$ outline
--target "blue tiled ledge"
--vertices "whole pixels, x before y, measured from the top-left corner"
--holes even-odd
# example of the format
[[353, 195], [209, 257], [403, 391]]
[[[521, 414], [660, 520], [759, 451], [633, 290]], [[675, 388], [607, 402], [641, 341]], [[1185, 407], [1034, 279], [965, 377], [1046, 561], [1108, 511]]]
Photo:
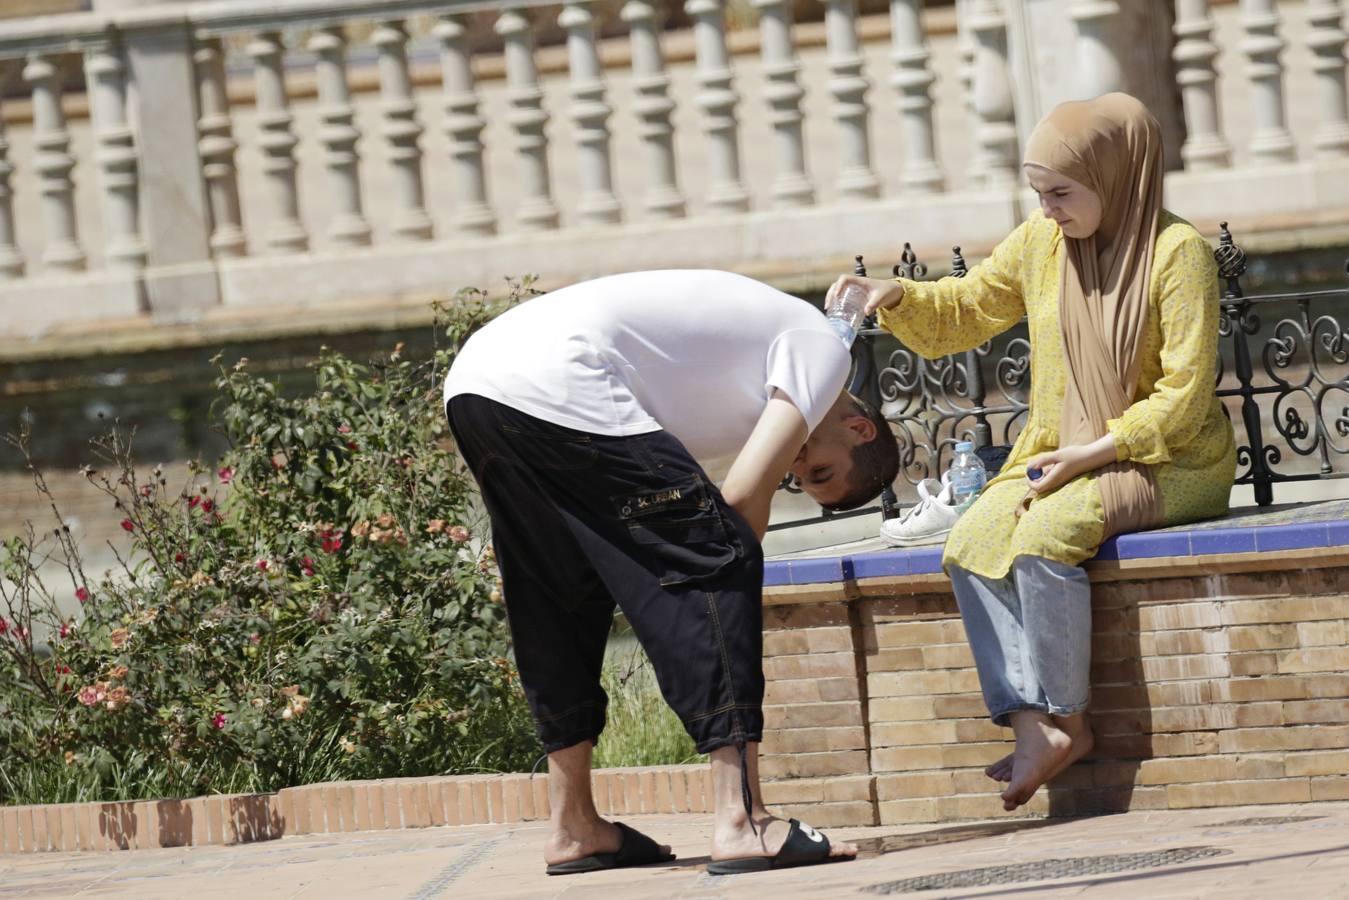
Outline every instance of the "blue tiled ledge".
[[[1122, 535], [1104, 542], [1096, 556], [1097, 560], [1131, 560], [1266, 551], [1278, 551], [1343, 546], [1349, 546], [1349, 519], [1231, 527], [1205, 527], [1188, 530], [1164, 530]], [[771, 561], [765, 564], [765, 586], [824, 584], [860, 579], [941, 573], [942, 547], [933, 547], [860, 552], [831, 557]]]

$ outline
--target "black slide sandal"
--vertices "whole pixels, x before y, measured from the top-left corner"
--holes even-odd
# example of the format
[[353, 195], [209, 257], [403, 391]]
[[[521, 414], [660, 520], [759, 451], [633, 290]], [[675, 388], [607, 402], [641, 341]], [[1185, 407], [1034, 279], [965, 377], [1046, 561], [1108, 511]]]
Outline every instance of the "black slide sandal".
[[795, 819], [791, 819], [788, 837], [775, 857], [752, 857], [715, 861], [707, 865], [707, 873], [714, 875], [729, 875], [845, 861], [854, 859], [850, 856], [831, 857], [829, 838], [808, 825], [804, 825]]
[[663, 852], [658, 844], [649, 837], [619, 822], [614, 822], [621, 832], [622, 843], [618, 851], [610, 853], [600, 853], [565, 862], [548, 865], [546, 871], [548, 875], [574, 874], [668, 862], [676, 859], [675, 854]]

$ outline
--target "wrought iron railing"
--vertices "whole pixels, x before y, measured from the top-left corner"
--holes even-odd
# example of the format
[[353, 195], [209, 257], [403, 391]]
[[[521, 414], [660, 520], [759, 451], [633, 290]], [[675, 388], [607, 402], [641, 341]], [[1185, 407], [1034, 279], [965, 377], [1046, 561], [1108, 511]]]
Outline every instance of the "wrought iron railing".
[[[1258, 505], [1272, 504], [1274, 483], [1349, 477], [1349, 472], [1335, 466], [1335, 460], [1349, 454], [1349, 332], [1335, 314], [1349, 299], [1349, 287], [1245, 296], [1240, 280], [1247, 267], [1246, 257], [1223, 222], [1215, 257], [1224, 283], [1220, 335], [1230, 339], [1236, 385], [1224, 387], [1226, 366], [1218, 375], [1219, 397], [1240, 398], [1239, 410], [1247, 442], [1238, 446], [1239, 473], [1236, 484], [1251, 485]], [[1278, 319], [1262, 342], [1260, 371], [1255, 370], [1250, 339], [1262, 333], [1260, 310], [1269, 308], [1271, 317], [1277, 304], [1294, 307]], [[1285, 450], [1292, 454], [1285, 464], [1305, 471], [1279, 470], [1285, 463]], [[1299, 457], [1313, 462], [1311, 467], [1295, 465]], [[1269, 398], [1263, 406], [1257, 398]]]
[[[1251, 485], [1258, 505], [1272, 504], [1274, 483], [1349, 477], [1349, 466], [1335, 464], [1349, 454], [1349, 332], [1336, 312], [1349, 309], [1349, 284], [1338, 288], [1245, 295], [1241, 282], [1247, 266], [1246, 254], [1234, 241], [1224, 222], [1215, 255], [1223, 285], [1219, 332], [1225, 343], [1216, 375], [1216, 393], [1239, 418], [1237, 485]], [[883, 409], [900, 446], [901, 488], [938, 475], [948, 463], [956, 441], [971, 440], [978, 449], [1012, 444], [1028, 413], [1030, 344], [1022, 323], [1001, 337], [970, 351], [933, 360], [923, 359], [868, 319], [854, 345], [849, 390]], [[888, 488], [878, 505], [847, 513], [830, 513], [773, 524], [774, 530], [856, 515], [894, 516], [898, 503], [896, 493]], [[894, 275], [921, 280], [928, 271], [906, 243]], [[958, 246], [953, 251], [951, 274], [961, 278], [967, 270]], [[867, 275], [863, 259], [857, 256], [856, 274]], [[1274, 323], [1269, 329], [1262, 324], [1261, 311]], [[783, 490], [800, 492], [787, 478]], [[1263, 365], [1255, 368], [1257, 350]]]

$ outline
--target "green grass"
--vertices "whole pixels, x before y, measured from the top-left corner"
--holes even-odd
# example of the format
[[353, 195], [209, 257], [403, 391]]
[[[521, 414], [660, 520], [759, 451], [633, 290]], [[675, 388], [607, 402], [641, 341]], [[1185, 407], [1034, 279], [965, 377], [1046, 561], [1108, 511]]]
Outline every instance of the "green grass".
[[610, 638], [601, 682], [609, 696], [607, 723], [595, 751], [593, 765], [598, 768], [677, 764], [705, 761], [707, 756], [697, 754], [692, 740], [661, 696], [652, 666], [631, 631], [614, 633]]

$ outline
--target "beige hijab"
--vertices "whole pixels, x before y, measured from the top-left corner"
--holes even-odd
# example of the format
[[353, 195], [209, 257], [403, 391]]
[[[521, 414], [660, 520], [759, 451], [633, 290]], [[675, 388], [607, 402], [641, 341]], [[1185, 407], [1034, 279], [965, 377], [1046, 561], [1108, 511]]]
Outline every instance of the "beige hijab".
[[[1099, 230], [1087, 239], [1064, 238], [1065, 252], [1061, 254], [1059, 310], [1069, 376], [1058, 445], [1088, 444], [1107, 433], [1106, 422], [1119, 417], [1132, 402], [1139, 379], [1140, 358], [1148, 312], [1152, 265], [1162, 199], [1163, 163], [1159, 121], [1136, 99], [1123, 93], [1111, 93], [1091, 101], [1061, 103], [1036, 127], [1028, 141], [1024, 160], [1079, 182], [1099, 195], [1104, 210]], [[1118, 462], [1097, 471], [1105, 514], [1105, 537], [1154, 526], [1163, 520], [1162, 500], [1150, 467]]]

